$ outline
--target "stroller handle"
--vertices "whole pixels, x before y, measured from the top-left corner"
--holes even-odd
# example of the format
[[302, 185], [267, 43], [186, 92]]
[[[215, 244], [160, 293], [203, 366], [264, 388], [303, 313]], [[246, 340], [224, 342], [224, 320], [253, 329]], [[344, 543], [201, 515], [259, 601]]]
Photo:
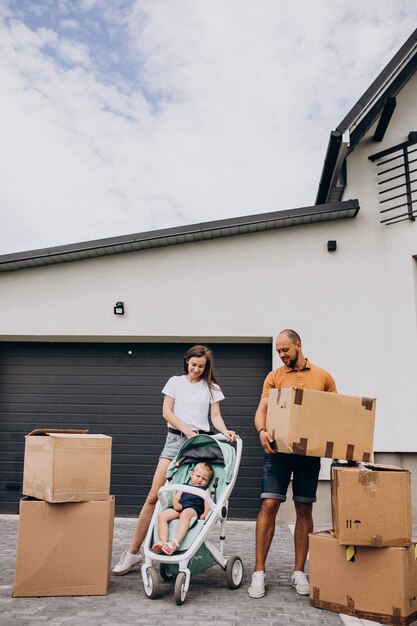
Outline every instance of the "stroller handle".
[[[211, 438], [219, 441], [224, 442], [231, 443], [228, 437], [221, 433], [217, 433], [213, 435], [211, 435]], [[237, 447], [242, 447], [242, 440], [240, 436], [236, 434], [236, 439], [234, 443], [235, 443]]]
[[214, 509], [216, 505], [212, 498], [208, 494], [208, 493], [200, 488], [189, 485], [179, 484], [172, 484], [161, 487], [158, 492], [158, 498], [162, 505], [162, 506], [166, 506], [168, 504], [166, 496], [166, 492], [180, 491], [190, 493], [202, 498], [203, 500], [207, 502], [211, 509]]
[[[230, 443], [230, 439], [228, 437], [221, 433], [217, 433], [213, 435], [211, 435], [211, 438], [222, 442], [226, 442]], [[236, 444], [238, 440], [239, 442], [240, 437], [238, 436], [237, 435]]]

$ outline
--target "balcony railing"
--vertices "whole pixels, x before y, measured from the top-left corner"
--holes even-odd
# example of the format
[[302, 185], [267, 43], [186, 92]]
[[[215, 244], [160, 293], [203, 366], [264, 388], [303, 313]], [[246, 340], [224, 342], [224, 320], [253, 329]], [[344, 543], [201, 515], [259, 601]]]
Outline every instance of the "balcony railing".
[[417, 132], [411, 132], [407, 141], [370, 156], [370, 160], [376, 163], [378, 180], [378, 190], [381, 218], [381, 224], [390, 225], [407, 220], [415, 221], [417, 212]]

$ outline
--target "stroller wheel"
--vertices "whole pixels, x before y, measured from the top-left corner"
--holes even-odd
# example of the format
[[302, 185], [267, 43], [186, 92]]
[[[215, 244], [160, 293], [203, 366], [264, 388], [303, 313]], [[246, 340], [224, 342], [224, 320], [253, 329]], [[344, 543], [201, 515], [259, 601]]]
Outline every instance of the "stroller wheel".
[[148, 598], [153, 599], [157, 598], [159, 594], [159, 580], [158, 575], [155, 569], [150, 567], [146, 571], [146, 582], [144, 585], [145, 594], [146, 594]]
[[160, 566], [160, 572], [161, 578], [165, 581], [170, 581], [174, 578], [174, 574], [170, 571], [166, 565], [162, 563]]
[[229, 558], [227, 562], [226, 569], [226, 580], [227, 584], [230, 589], [236, 589], [240, 587], [243, 581], [244, 569], [242, 561], [239, 556], [234, 555]]
[[174, 597], [177, 605], [181, 605], [184, 603], [186, 596], [185, 583], [186, 585], [186, 574], [183, 572], [179, 572], [176, 579], [174, 591]]

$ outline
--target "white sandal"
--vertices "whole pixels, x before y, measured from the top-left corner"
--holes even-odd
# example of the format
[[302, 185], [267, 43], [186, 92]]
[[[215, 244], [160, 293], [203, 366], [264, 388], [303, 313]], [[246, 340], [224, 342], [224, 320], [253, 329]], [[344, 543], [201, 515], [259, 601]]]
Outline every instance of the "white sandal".
[[172, 538], [169, 542], [164, 544], [162, 547], [162, 552], [167, 555], [170, 556], [179, 548], [179, 544], [176, 538]]

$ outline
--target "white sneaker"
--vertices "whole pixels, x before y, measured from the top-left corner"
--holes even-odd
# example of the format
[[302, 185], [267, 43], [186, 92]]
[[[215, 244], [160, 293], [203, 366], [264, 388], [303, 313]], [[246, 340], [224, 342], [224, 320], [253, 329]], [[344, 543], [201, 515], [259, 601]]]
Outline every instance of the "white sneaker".
[[252, 575], [251, 584], [248, 589], [248, 593], [251, 598], [260, 598], [264, 597], [265, 593], [265, 572], [261, 571], [255, 571]]
[[303, 595], [309, 595], [310, 591], [310, 586], [306, 574], [302, 571], [294, 571], [294, 572], [291, 578], [291, 583], [294, 588], [298, 594]]
[[132, 554], [125, 550], [122, 555], [119, 562], [117, 564], [112, 570], [112, 575], [122, 575], [126, 574], [136, 567], [139, 567], [143, 560], [143, 558], [140, 552], [137, 554]]

